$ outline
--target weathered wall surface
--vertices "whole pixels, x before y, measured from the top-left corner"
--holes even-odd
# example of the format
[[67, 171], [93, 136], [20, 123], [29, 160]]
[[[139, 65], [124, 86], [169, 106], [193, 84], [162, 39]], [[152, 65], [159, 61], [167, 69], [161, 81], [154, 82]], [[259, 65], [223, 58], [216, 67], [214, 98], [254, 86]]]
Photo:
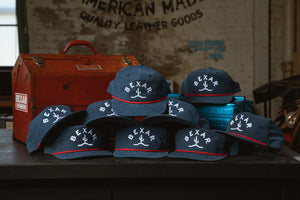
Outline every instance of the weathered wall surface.
[[[242, 92], [237, 95], [243, 95], [252, 100], [252, 92], [254, 85], [253, 69], [254, 65], [253, 31], [254, 0], [133, 0], [41, 0], [37, 3], [33, 0], [27, 0], [28, 26], [30, 38], [29, 45], [31, 53], [56, 53], [63, 50], [69, 40], [86, 40], [92, 43], [97, 50], [103, 54], [134, 54], [141, 63], [151, 66], [157, 70], [167, 79], [175, 82], [175, 92], [179, 92], [180, 85], [189, 72], [205, 67], [211, 66], [225, 70], [240, 84]], [[275, 57], [273, 63], [279, 61]]]
[[[284, 17], [283, 16], [283, 0], [272, 0], [271, 8], [270, 27], [270, 47], [271, 45], [270, 51], [271, 81], [274, 81], [282, 79], [282, 75], [281, 64], [283, 60], [283, 22]], [[281, 97], [277, 97], [271, 101], [272, 109], [272, 119], [275, 119], [281, 106], [282, 102], [282, 101]]]

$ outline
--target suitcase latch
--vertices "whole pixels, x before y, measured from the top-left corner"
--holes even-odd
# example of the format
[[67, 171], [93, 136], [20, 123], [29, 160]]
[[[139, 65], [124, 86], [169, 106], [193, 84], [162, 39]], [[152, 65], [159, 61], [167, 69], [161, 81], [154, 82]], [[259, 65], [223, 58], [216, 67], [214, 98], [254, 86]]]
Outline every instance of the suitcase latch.
[[132, 65], [132, 61], [130, 59], [126, 57], [122, 57], [121, 60], [122, 60], [124, 64], [128, 65]]
[[44, 65], [44, 61], [42, 57], [40, 56], [33, 56], [32, 58], [34, 63], [40, 67], [41, 68], [42, 68], [46, 65]]

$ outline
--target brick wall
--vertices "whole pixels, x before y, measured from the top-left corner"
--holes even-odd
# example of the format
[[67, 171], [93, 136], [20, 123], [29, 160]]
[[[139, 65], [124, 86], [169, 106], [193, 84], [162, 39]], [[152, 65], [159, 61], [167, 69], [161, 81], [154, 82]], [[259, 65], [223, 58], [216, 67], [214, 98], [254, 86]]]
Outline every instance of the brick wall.
[[[205, 67], [211, 66], [225, 70], [240, 84], [242, 92], [237, 95], [242, 95], [249, 99], [253, 99], [252, 94], [256, 79], [254, 75], [255, 65], [254, 43], [255, 9], [254, 4], [256, 0], [184, 0], [180, 1], [172, 0], [153, 1], [149, 0], [82, 0], [78, 1], [68, 0], [40, 0], [38, 4], [32, 0], [27, 0], [29, 40], [30, 53], [55, 53], [62, 50], [70, 40], [89, 40], [101, 54], [134, 54], [141, 63], [151, 66], [161, 73], [166, 79], [173, 80], [175, 84], [175, 92], [179, 92], [180, 85], [189, 72]], [[281, 51], [277, 51], [272, 56], [272, 79], [280, 79], [281, 72], [278, 66], [281, 61]], [[277, 38], [270, 43], [276, 48], [280, 48], [281, 43], [280, 28], [277, 23], [277, 28], [271, 28]], [[276, 13], [281, 11], [282, 0], [277, 0], [272, 8]], [[279, 20], [273, 20], [274, 27]], [[279, 18], [278, 14], [272, 16]], [[259, 66], [264, 68], [269, 66]]]

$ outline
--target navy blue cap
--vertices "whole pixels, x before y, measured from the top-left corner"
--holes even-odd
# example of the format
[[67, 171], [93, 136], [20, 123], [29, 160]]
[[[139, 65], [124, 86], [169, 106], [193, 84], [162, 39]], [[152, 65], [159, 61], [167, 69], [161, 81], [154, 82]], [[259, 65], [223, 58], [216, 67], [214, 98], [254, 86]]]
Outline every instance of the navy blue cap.
[[205, 68], [194, 71], [188, 74], [188, 75], [184, 80], [181, 86], [181, 94], [184, 94], [183, 100], [192, 103], [202, 103], [219, 104], [223, 104], [228, 103], [233, 100], [234, 94], [240, 92], [240, 88], [239, 83], [235, 82], [228, 73], [222, 70], [209, 67], [210, 68]]
[[191, 104], [177, 99], [171, 98], [167, 100], [168, 106], [168, 112], [167, 114], [163, 114], [145, 117], [141, 122], [143, 125], [154, 126], [158, 126], [170, 129], [176, 130], [181, 129], [187, 127], [199, 127], [209, 129], [210, 127], [209, 122], [199, 114], [195, 106]]
[[195, 160], [206, 161], [215, 161], [223, 159], [230, 155], [230, 151], [234, 151], [230, 145], [230, 140], [226, 135], [215, 132], [211, 130], [199, 128], [184, 128], [176, 132], [175, 139], [175, 148], [174, 152], [170, 153], [167, 157], [174, 158], [182, 158]]
[[77, 125], [75, 126], [69, 126], [62, 130], [56, 135], [55, 139], [46, 142], [44, 148], [44, 153], [55, 156], [56, 158], [63, 159], [72, 159], [88, 157], [103, 156], [110, 156], [113, 154], [107, 150], [107, 141], [105, 133], [97, 131], [94, 129], [87, 127], [83, 125]]
[[167, 95], [171, 92], [168, 84], [166, 80], [155, 70], [148, 66], [140, 65], [135, 66], [129, 66], [121, 69], [116, 75], [115, 79], [111, 81], [108, 87], [107, 92], [112, 95], [112, 103], [113, 109], [117, 114], [125, 116], [145, 116], [157, 114], [165, 112], [166, 108], [166, 99]]
[[114, 154], [113, 152], [114, 157], [129, 157], [150, 158], [159, 158], [167, 156], [169, 147], [169, 138], [168, 131], [165, 129], [157, 127], [141, 126], [132, 126], [121, 129], [117, 130], [115, 134], [115, 149]]
[[282, 150], [284, 142], [284, 136], [280, 128], [269, 118], [267, 118], [247, 112], [241, 112], [234, 115], [229, 122], [226, 131], [216, 130], [217, 131], [234, 137], [247, 142], [255, 144], [262, 147], [268, 148], [273, 151], [268, 152], [272, 154], [277, 154]]
[[46, 108], [41, 112], [30, 122], [29, 126], [29, 130], [26, 142], [26, 146], [29, 153], [38, 150], [43, 144], [48, 137], [53, 133], [62, 128], [71, 124], [81, 123], [86, 113], [87, 112], [82, 110], [74, 112], [69, 106], [63, 105], [53, 105]]
[[112, 104], [111, 100], [103, 100], [105, 101], [100, 101], [92, 103], [93, 104], [88, 105], [87, 109], [87, 113], [86, 117], [84, 121], [84, 124], [88, 126], [95, 126], [106, 129], [115, 129], [124, 126], [134, 125], [138, 125], [138, 122], [134, 119], [129, 117], [117, 115], [113, 110], [112, 108]]

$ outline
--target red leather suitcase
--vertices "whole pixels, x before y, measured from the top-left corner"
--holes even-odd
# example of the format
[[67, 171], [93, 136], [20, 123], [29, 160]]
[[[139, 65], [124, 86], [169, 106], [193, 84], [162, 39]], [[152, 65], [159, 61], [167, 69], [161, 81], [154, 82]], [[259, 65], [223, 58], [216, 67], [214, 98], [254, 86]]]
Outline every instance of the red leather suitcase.
[[[12, 71], [12, 89], [13, 111], [13, 138], [25, 143], [28, 132], [28, 126], [32, 119], [44, 109], [48, 106], [53, 105], [65, 105], [69, 106], [75, 111], [85, 109], [90, 103], [111, 98], [111, 96], [106, 92], [109, 82], [114, 78], [116, 73], [121, 69], [129, 65], [135, 65], [139, 64], [135, 57], [131, 55], [103, 55], [96, 51], [89, 42], [80, 40], [75, 40], [68, 43], [64, 51], [57, 54], [20, 54]], [[94, 55], [66, 55], [67, 50], [74, 45], [84, 45], [90, 48]]]

